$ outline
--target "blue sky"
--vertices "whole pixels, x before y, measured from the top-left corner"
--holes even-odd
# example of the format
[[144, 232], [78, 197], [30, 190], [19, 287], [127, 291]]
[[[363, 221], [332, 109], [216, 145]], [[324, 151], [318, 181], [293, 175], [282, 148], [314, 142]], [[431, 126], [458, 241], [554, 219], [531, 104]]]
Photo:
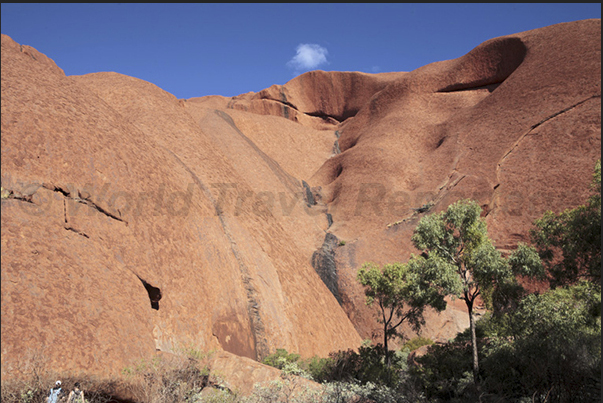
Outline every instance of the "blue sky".
[[273, 84], [283, 84], [302, 72], [309, 70], [381, 72], [410, 71], [433, 62], [460, 57], [488, 39], [564, 22], [601, 17], [601, 3], [530, 4], [526, 3], [473, 4], [459, 3], [414, 4], [322, 3], [190, 4], [49, 4], [1, 3], [1, 31], [21, 44], [30, 45], [51, 58], [70, 76], [102, 71], [113, 71], [148, 81], [181, 98], [215, 95], [233, 96], [251, 91], [256, 92]]

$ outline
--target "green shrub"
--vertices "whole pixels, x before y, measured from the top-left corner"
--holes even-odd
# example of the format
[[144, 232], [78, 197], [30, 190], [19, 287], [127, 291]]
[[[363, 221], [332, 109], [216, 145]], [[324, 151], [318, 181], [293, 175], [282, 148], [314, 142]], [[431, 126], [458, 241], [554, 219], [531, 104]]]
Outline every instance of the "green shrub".
[[432, 339], [421, 337], [417, 337], [410, 340], [405, 343], [404, 344], [401, 349], [403, 350], [407, 350], [411, 352], [421, 347], [427, 345], [431, 345], [435, 343], [431, 340]]
[[425, 355], [415, 358], [417, 364], [410, 367], [409, 374], [411, 379], [425, 395], [429, 399], [449, 401], [463, 397], [466, 393], [467, 381], [472, 381], [472, 357], [471, 344], [468, 342], [451, 342], [442, 345], [438, 344], [431, 345]]
[[271, 366], [282, 370], [287, 363], [293, 363], [297, 362], [300, 358], [299, 354], [288, 353], [286, 349], [277, 349], [276, 352], [265, 357], [262, 361], [263, 364]]
[[516, 312], [511, 315], [509, 328], [513, 333], [512, 337], [504, 337], [494, 338], [484, 346], [484, 362], [483, 371], [487, 386], [491, 393], [495, 393], [507, 399], [515, 399], [531, 397], [536, 401], [559, 402], [581, 402], [600, 401], [601, 389], [601, 324], [600, 317], [601, 295], [599, 285], [586, 282], [581, 282], [573, 286], [548, 291], [541, 295], [531, 295], [522, 300]]
[[385, 352], [382, 344], [374, 346], [361, 346], [357, 352], [351, 349], [332, 352], [328, 358], [313, 358], [303, 364], [315, 381], [323, 383], [328, 382], [355, 382], [362, 385], [370, 383], [381, 386], [395, 387], [401, 378], [401, 374], [406, 368], [406, 363], [408, 352], [398, 351], [392, 354], [390, 368], [385, 363]]

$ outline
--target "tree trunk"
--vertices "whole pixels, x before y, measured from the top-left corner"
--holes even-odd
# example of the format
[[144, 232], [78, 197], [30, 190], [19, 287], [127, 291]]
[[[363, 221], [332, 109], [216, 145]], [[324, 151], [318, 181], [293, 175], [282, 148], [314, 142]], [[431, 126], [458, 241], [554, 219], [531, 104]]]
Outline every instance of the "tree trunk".
[[385, 324], [384, 329], [384, 344], [385, 356], [385, 360], [387, 368], [389, 368], [391, 364], [390, 356], [388, 346], [388, 338], [387, 325], [389, 324]]
[[476, 335], [475, 323], [473, 315], [473, 303], [467, 301], [467, 305], [469, 314], [470, 326], [471, 336], [471, 340], [473, 356], [473, 372], [474, 382], [477, 387], [479, 384], [479, 370], [478, 353], [478, 349]]

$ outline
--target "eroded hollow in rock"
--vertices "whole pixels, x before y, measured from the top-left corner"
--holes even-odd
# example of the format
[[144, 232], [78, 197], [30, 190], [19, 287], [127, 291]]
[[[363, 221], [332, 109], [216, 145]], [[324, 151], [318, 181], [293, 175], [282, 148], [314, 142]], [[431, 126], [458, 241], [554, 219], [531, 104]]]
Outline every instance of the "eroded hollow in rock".
[[158, 288], [153, 286], [148, 283], [143, 279], [139, 277], [139, 278], [146, 290], [148, 294], [152, 308], [156, 310], [159, 310], [159, 301], [162, 297], [161, 290]]
[[512, 37], [497, 38], [484, 42], [462, 57], [456, 59], [455, 66], [447, 73], [457, 82], [451, 83], [436, 92], [452, 92], [485, 89], [492, 92], [503, 82], [514, 73], [523, 62], [527, 53], [527, 48], [520, 38]]
[[312, 258], [311, 263], [313, 267], [327, 287], [340, 304], [341, 306], [342, 302], [339, 290], [338, 281], [338, 275], [335, 257], [335, 250], [340, 241], [333, 233], [326, 233], [322, 247], [314, 252]]

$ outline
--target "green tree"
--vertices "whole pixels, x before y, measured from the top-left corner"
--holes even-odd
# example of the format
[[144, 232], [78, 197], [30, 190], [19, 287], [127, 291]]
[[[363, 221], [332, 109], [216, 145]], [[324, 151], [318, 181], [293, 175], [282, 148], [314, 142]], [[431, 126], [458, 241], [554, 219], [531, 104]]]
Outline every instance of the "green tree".
[[536, 246], [548, 272], [549, 282], [552, 287], [576, 283], [579, 279], [586, 279], [601, 284], [601, 164], [599, 159], [595, 166], [591, 187], [592, 193], [586, 204], [573, 209], [568, 209], [558, 214], [548, 211], [539, 219], [535, 223], [535, 228], [531, 232], [531, 240]]
[[420, 258], [414, 257], [406, 264], [396, 263], [384, 265], [382, 269], [372, 263], [365, 263], [357, 275], [358, 280], [365, 288], [366, 302], [368, 306], [376, 302], [380, 310], [380, 316], [378, 320], [383, 326], [383, 342], [386, 364], [390, 368], [391, 362], [388, 340], [399, 336], [398, 330], [401, 324], [405, 321], [418, 331], [424, 323], [423, 312], [428, 305], [441, 312], [447, 306], [444, 298], [445, 292], [441, 292], [441, 287], [432, 287], [433, 281], [428, 277], [429, 272], [416, 270], [421, 266], [417, 263]]
[[[436, 266], [438, 279], [446, 279], [446, 287], [440, 289], [463, 300], [467, 307], [470, 325], [474, 383], [479, 385], [479, 365], [477, 339], [475, 330], [474, 305], [476, 300], [484, 291], [492, 295], [499, 286], [506, 285], [505, 290], [515, 283], [514, 274], [535, 275], [540, 273], [542, 267], [535, 249], [521, 244], [509, 259], [504, 259], [488, 237], [486, 222], [480, 217], [481, 208], [475, 201], [461, 200], [449, 206], [446, 211], [426, 216], [421, 219], [412, 236], [412, 241], [416, 248], [423, 251], [427, 258], [416, 261], [429, 271]], [[441, 285], [436, 280], [435, 285]]]

